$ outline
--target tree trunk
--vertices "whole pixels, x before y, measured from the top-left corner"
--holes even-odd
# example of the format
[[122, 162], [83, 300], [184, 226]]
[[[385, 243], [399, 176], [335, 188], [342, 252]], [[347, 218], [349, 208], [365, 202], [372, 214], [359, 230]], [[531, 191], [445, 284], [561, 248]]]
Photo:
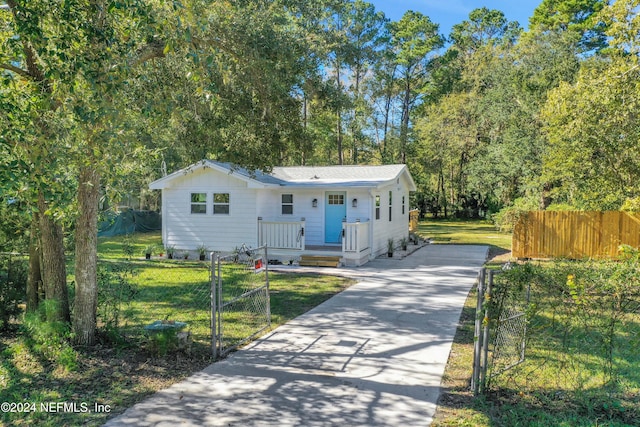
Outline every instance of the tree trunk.
[[[339, 104], [337, 107], [336, 116], [336, 136], [337, 140], [338, 162], [339, 165], [343, 165], [344, 161], [343, 152], [343, 139], [342, 132], [341, 113], [342, 107], [340, 104], [343, 101], [339, 100]], [[341, 70], [340, 63], [337, 57], [336, 59], [336, 82], [339, 96], [341, 97], [342, 93], [342, 86], [340, 76]]]
[[34, 213], [31, 225], [29, 251], [29, 268], [26, 295], [26, 308], [27, 312], [35, 312], [39, 305], [39, 290], [42, 283], [41, 270], [41, 253], [38, 235], [38, 214]]
[[403, 101], [401, 119], [400, 142], [401, 151], [400, 156], [400, 163], [406, 164], [406, 154], [408, 142], [409, 117], [411, 105], [411, 88], [409, 80], [409, 76], [407, 76], [406, 79], [405, 91]]
[[75, 273], [76, 277], [73, 328], [75, 335], [75, 343], [81, 345], [95, 345], [97, 299], [98, 295], [97, 276], [97, 223], [100, 181], [100, 174], [88, 165], [84, 165], [79, 176], [78, 200], [79, 216], [76, 223], [76, 244]]
[[336, 114], [336, 130], [337, 140], [338, 162], [339, 166], [344, 164], [343, 149], [343, 140], [342, 131], [341, 116], [341, 112], [339, 108]]
[[46, 315], [47, 321], [57, 321], [70, 322], [68, 292], [66, 278], [66, 270], [63, 237], [62, 228], [54, 219], [52, 215], [46, 213], [48, 208], [44, 198], [44, 194], [40, 192], [38, 198], [39, 219], [41, 235], [42, 265], [42, 275], [46, 301], [56, 301], [52, 306], [47, 306], [47, 311]]

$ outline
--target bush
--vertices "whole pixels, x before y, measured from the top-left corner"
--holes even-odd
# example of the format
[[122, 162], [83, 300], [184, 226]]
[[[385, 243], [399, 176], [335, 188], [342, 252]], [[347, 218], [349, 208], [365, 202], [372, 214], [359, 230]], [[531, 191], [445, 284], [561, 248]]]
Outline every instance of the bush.
[[47, 360], [56, 363], [60, 366], [69, 371], [74, 371], [77, 367], [77, 353], [70, 343], [71, 337], [70, 325], [68, 323], [59, 321], [44, 321], [46, 311], [54, 311], [56, 301], [43, 301], [37, 312], [26, 314], [23, 326], [26, 335], [33, 350]]
[[539, 209], [538, 202], [530, 198], [520, 198], [515, 200], [513, 205], [505, 207], [495, 214], [492, 215], [492, 219], [497, 229], [503, 232], [512, 232], [515, 225], [522, 215], [530, 211], [535, 211]]
[[547, 211], [574, 211], [581, 210], [569, 204], [565, 203], [553, 203], [546, 208]]
[[108, 333], [108, 335], [111, 335], [119, 329], [120, 315], [123, 307], [131, 303], [138, 292], [138, 288], [128, 280], [133, 276], [133, 272], [130, 268], [100, 264], [98, 267], [98, 297], [97, 316]]
[[625, 200], [620, 209], [620, 210], [628, 212], [640, 212], [640, 197], [637, 197], [633, 198], [629, 198]]
[[170, 353], [175, 351], [178, 347], [177, 331], [173, 329], [168, 329], [155, 332], [150, 332], [148, 342], [148, 351], [157, 356], [165, 356]]
[[10, 324], [11, 320], [16, 318], [21, 312], [19, 305], [23, 300], [26, 292], [27, 273], [28, 267], [24, 259], [17, 260], [14, 258], [8, 257], [1, 260], [6, 262], [0, 263], [0, 330], [7, 329]]

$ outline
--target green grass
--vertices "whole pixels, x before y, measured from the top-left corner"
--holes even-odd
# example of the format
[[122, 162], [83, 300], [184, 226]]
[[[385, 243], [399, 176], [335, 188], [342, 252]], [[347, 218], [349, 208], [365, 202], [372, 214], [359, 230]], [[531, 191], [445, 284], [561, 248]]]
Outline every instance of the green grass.
[[477, 220], [459, 220], [437, 219], [427, 219], [419, 223], [417, 234], [422, 237], [430, 239], [434, 244], [467, 244], [486, 245], [490, 247], [489, 258], [498, 257], [504, 258], [511, 250], [511, 233], [498, 232], [491, 221]]
[[[617, 345], [613, 354], [616, 379], [613, 383], [606, 372], [609, 353], [603, 343], [607, 340], [607, 327], [611, 322], [610, 303], [600, 303], [597, 296], [592, 305], [582, 307], [574, 305], [568, 293], [558, 293], [566, 281], [567, 273], [563, 271], [555, 285], [548, 280], [543, 280], [533, 293], [535, 316], [530, 318], [526, 362], [491, 380], [491, 392], [486, 396], [474, 397], [469, 389], [471, 375], [476, 298], [476, 288], [472, 289], [464, 307], [443, 379], [444, 390], [440, 397], [433, 426], [601, 426], [617, 427], [640, 425], [640, 354], [638, 347], [640, 336], [640, 314], [637, 308], [640, 303], [637, 298], [630, 312], [615, 317], [619, 323], [615, 338]], [[419, 231], [421, 235], [433, 238], [434, 243], [483, 244], [493, 245], [495, 251], [508, 251], [509, 236], [493, 231], [489, 223], [462, 221], [422, 221]], [[580, 263], [567, 263], [572, 270], [580, 268], [596, 281], [612, 277], [596, 261], [580, 267]], [[554, 267], [553, 263], [541, 263], [544, 269]]]
[[[75, 402], [79, 405], [85, 403], [92, 409], [95, 403], [109, 405], [111, 412], [47, 413], [40, 411], [25, 413], [0, 413], [0, 425], [25, 426], [51, 426], [102, 425], [107, 418], [122, 412], [155, 391], [167, 387], [211, 363], [208, 329], [209, 321], [209, 262], [159, 259], [144, 260], [144, 248], [150, 244], [161, 245], [160, 233], [135, 234], [128, 240], [134, 250], [130, 261], [123, 253], [123, 245], [127, 237], [99, 238], [99, 264], [120, 270], [119, 274], [132, 284], [136, 292], [131, 302], [120, 304], [119, 332], [124, 333], [126, 340], [109, 341], [115, 337], [101, 332], [101, 343], [93, 348], [70, 349], [68, 345], [58, 349], [60, 339], [52, 335], [42, 344], [35, 342], [20, 329], [0, 336], [0, 401], [19, 402], [35, 402], [39, 409], [40, 402]], [[280, 325], [307, 311], [349, 286], [350, 280], [336, 277], [277, 273], [270, 273], [272, 327]], [[143, 327], [153, 321], [163, 319], [186, 321], [194, 337], [194, 347], [192, 353], [174, 352], [161, 355], [154, 346], [154, 340], [146, 336]], [[239, 336], [246, 332], [252, 320], [233, 323], [237, 320], [230, 316], [227, 320], [227, 328], [230, 332], [235, 327]], [[115, 293], [119, 290], [117, 276], [113, 276], [111, 283]], [[45, 357], [43, 345], [52, 347], [47, 354], [56, 354], [57, 358]], [[155, 340], [156, 347], [164, 344], [160, 340]]]

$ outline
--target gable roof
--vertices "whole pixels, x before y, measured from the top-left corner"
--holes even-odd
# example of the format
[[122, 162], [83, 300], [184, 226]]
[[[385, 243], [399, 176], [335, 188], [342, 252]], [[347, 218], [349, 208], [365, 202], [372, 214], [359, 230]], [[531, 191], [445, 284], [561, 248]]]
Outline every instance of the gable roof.
[[248, 183], [250, 188], [289, 187], [364, 187], [374, 188], [389, 184], [399, 179], [402, 175], [406, 175], [410, 191], [416, 191], [415, 184], [406, 166], [401, 164], [368, 166], [360, 165], [275, 167], [270, 175], [261, 171], [250, 171], [244, 168], [228, 163], [209, 160], [204, 160], [154, 181], [149, 185], [149, 189], [160, 189], [168, 187], [171, 182], [188, 173], [205, 168], [210, 168], [233, 175], [239, 179]]

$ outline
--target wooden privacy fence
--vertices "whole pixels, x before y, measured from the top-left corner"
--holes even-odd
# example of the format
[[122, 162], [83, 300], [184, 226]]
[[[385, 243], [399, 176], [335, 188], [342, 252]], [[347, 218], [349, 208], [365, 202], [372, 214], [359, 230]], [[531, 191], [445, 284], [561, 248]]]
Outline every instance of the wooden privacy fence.
[[562, 212], [544, 211], [537, 212], [529, 212], [521, 217], [514, 229], [512, 240], [512, 253], [515, 258], [566, 258], [577, 259], [586, 257], [601, 258], [611, 258], [617, 255], [618, 248], [622, 243], [635, 247], [640, 247], [640, 214], [617, 211], [602, 212], [584, 211], [566, 211]]
[[420, 210], [418, 209], [413, 209], [409, 211], [409, 232], [413, 232], [417, 231], [419, 219]]

